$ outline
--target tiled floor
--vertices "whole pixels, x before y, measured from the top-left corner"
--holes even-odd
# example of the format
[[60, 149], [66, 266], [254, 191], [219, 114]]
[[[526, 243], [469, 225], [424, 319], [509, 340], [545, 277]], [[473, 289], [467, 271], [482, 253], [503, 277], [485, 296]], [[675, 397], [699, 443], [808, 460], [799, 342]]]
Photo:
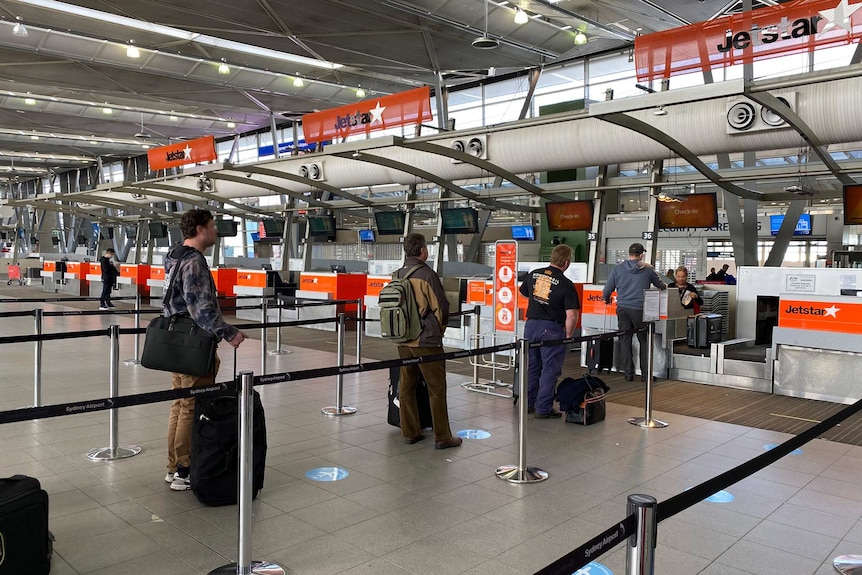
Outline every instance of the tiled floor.
[[[449, 403], [453, 430], [484, 429], [492, 433], [488, 440], [466, 440], [461, 448], [435, 452], [430, 439], [408, 447], [385, 421], [387, 370], [345, 376], [345, 402], [357, 406], [357, 415], [329, 420], [319, 410], [334, 401], [334, 379], [307, 381], [260, 387], [266, 411], [269, 446], [265, 486], [254, 506], [254, 556], [282, 563], [292, 574], [434, 574], [506, 575], [532, 573], [623, 518], [628, 493], [649, 493], [663, 500], [763, 452], [763, 444], [785, 440], [782, 434], [668, 414], [655, 414], [671, 423], [667, 429], [640, 430], [625, 421], [640, 410], [610, 403], [606, 422], [585, 428], [553, 420], [529, 420], [529, 462], [551, 473], [548, 482], [520, 487], [496, 479], [494, 467], [515, 462], [516, 417], [510, 401], [461, 390], [458, 377], [450, 376]], [[163, 480], [167, 404], [127, 408], [120, 413], [121, 442], [142, 445], [144, 451], [134, 458], [110, 463], [91, 463], [82, 454], [107, 443], [107, 414], [80, 415], [0, 426], [0, 476], [23, 473], [37, 477], [50, 494], [51, 528], [57, 538], [52, 575], [134, 573], [149, 575], [203, 573], [236, 558], [236, 507], [205, 508], [189, 492], [171, 492]], [[730, 489], [736, 500], [725, 504], [703, 502], [660, 524], [656, 574], [688, 574], [821, 575], [832, 573], [832, 556], [862, 551], [862, 448], [818, 440]], [[55, 403], [107, 395], [107, 338], [45, 343], [44, 402]], [[32, 398], [33, 344], [0, 345], [0, 410], [26, 405]], [[333, 364], [335, 354], [293, 348], [294, 353], [268, 360], [270, 373]], [[165, 389], [167, 376], [133, 366], [121, 366], [121, 393]], [[132, 318], [68, 317], [46, 320], [45, 332], [90, 329], [116, 321], [130, 327]], [[314, 483], [303, 475], [311, 468], [337, 465], [350, 470], [349, 478], [335, 483]], [[239, 368], [260, 371], [259, 341], [249, 340], [239, 351]], [[32, 333], [32, 319], [0, 319], [0, 335]], [[624, 551], [618, 548], [598, 559], [615, 573], [624, 573]], [[232, 373], [233, 358], [223, 349], [223, 374]], [[131, 337], [122, 341], [122, 358], [131, 356]], [[3, 304], [2, 310], [25, 309], [33, 304]]]

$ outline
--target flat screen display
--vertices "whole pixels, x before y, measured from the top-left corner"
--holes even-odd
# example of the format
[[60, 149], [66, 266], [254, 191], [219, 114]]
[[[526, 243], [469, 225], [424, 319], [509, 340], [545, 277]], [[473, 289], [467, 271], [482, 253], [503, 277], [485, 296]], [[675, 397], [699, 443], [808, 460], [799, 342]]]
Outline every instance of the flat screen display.
[[359, 232], [359, 238], [360, 242], [366, 242], [371, 243], [375, 241], [374, 231], [370, 229], [360, 229]]
[[844, 225], [853, 225], [862, 224], [862, 185], [846, 185], [843, 187], [844, 211]]
[[478, 212], [472, 208], [450, 208], [450, 209], [440, 209], [440, 217], [442, 221], [442, 232], [445, 234], [467, 234], [478, 233]]
[[150, 237], [158, 239], [159, 238], [166, 238], [168, 234], [167, 224], [156, 222], [150, 222], [148, 225]]
[[717, 227], [718, 221], [716, 197], [716, 193], [702, 193], [682, 196], [683, 202], [658, 202], [657, 211], [660, 229], [689, 228], [708, 228]]
[[533, 226], [522, 226], [516, 225], [512, 227], [512, 239], [517, 240], [527, 241], [531, 241], [535, 240], [535, 234]]
[[238, 224], [235, 220], [223, 219], [215, 219], [216, 226], [218, 237], [236, 237], [238, 234]]
[[[793, 235], [811, 235], [812, 231], [811, 224], [811, 218], [810, 214], [802, 214], [797, 222]], [[777, 236], [785, 217], [784, 215], [770, 215], [770, 231], [772, 236]]]
[[377, 230], [378, 235], [404, 235], [405, 217], [405, 213], [398, 211], [379, 211], [374, 213]]
[[321, 236], [326, 237], [335, 236], [335, 220], [333, 216], [308, 216], [309, 235], [317, 237]]
[[263, 226], [266, 237], [273, 237], [277, 236], [279, 237], [283, 234], [284, 230], [284, 221], [279, 219], [267, 219], [263, 221]]
[[569, 202], [550, 202], [546, 204], [546, 211], [549, 230], [558, 232], [567, 231], [589, 231], [592, 229], [593, 215], [593, 200], [580, 200]]

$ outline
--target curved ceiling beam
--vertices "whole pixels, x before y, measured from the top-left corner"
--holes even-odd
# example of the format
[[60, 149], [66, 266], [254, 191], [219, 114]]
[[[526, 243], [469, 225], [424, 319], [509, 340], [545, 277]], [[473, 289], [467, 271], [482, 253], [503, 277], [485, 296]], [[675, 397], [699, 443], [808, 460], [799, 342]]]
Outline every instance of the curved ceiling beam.
[[67, 213], [72, 213], [85, 216], [94, 220], [100, 221], [104, 221], [117, 224], [126, 224], [127, 222], [119, 218], [104, 215], [89, 211], [76, 207], [69, 206], [52, 200], [29, 200], [25, 203], [49, 211]]
[[762, 200], [764, 196], [760, 193], [723, 180], [719, 174], [710, 168], [693, 153], [681, 143], [667, 134], [640, 120], [623, 113], [611, 113], [604, 115], [597, 115], [596, 117], [606, 122], [626, 128], [645, 136], [668, 148], [685, 160], [712, 183], [733, 194], [743, 198], [758, 200]]
[[[339, 188], [326, 183], [314, 180], [290, 173], [257, 166], [247, 166], [237, 171], [241, 171], [283, 179], [307, 185], [314, 188], [329, 192], [334, 195], [356, 202], [358, 204], [368, 207], [376, 208], [375, 204], [370, 200], [344, 191]], [[299, 199], [306, 199], [302, 197]]]
[[477, 167], [498, 176], [531, 194], [549, 199], [561, 201], [571, 201], [571, 198], [567, 198], [554, 194], [545, 193], [543, 189], [498, 165], [488, 161], [454, 149], [427, 141], [401, 140], [396, 143], [402, 147], [445, 156]]
[[128, 212], [131, 209], [137, 211], [128, 215], [138, 216], [146, 220], [147, 216], [147, 212], [149, 212], [171, 218], [175, 218], [176, 214], [163, 210], [149, 206], [138, 206], [134, 204], [125, 203], [120, 200], [114, 200], [97, 196], [91, 196], [84, 195], [76, 197], [83, 197], [86, 201], [81, 203], [100, 205], [106, 208], [115, 209], [121, 209]]
[[362, 152], [358, 156], [353, 152], [340, 152], [331, 155], [362, 162], [366, 162], [398, 170], [437, 184], [455, 194], [471, 200], [501, 209], [522, 212], [538, 212], [540, 208], [498, 201], [478, 195], [455, 184], [451, 181], [411, 165], [391, 159]]
[[[257, 208], [238, 202], [229, 199], [225, 199], [215, 194], [197, 190], [193, 190], [177, 186], [173, 186], [168, 184], [150, 183], [135, 183], [133, 184], [124, 184], [124, 187], [128, 187], [146, 189], [150, 189], [154, 188], [177, 193], [189, 194], [193, 196], [198, 196], [207, 200], [214, 201], [233, 206], [243, 211], [260, 214], [265, 214], [266, 212]], [[212, 177], [209, 172], [206, 177]]]
[[750, 92], [747, 85], [745, 95], [750, 99], [774, 112], [798, 133], [799, 133], [825, 165], [842, 184], [849, 185], [858, 183], [847, 174], [842, 173], [837, 163], [827, 151], [826, 147], [802, 118], [784, 102], [769, 92]]
[[[219, 172], [209, 172], [208, 177], [237, 183], [257, 186], [281, 195], [287, 195], [316, 207], [326, 209], [332, 209], [331, 204], [317, 200], [310, 196], [307, 197], [300, 193], [270, 183], [257, 180], [251, 180], [245, 177], [236, 176]], [[273, 216], [272, 212], [267, 215]]]

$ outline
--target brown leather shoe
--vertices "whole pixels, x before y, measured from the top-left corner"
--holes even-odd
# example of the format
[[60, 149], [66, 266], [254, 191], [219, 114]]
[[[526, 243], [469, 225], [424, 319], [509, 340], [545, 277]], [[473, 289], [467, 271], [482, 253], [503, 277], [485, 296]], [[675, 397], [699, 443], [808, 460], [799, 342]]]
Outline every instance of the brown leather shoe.
[[445, 449], [460, 446], [463, 441], [460, 437], [450, 437], [449, 439], [435, 442], [435, 449]]
[[414, 444], [425, 439], [424, 435], [421, 434], [411, 438], [403, 438], [403, 441], [408, 444]]

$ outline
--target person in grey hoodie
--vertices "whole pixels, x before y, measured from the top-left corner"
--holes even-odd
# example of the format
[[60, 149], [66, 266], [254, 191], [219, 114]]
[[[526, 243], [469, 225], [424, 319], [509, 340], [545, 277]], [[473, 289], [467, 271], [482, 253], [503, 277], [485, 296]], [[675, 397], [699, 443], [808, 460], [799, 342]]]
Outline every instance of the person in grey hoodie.
[[[616, 289], [617, 295], [617, 306], [618, 326], [620, 330], [640, 329], [646, 325], [642, 320], [643, 308], [643, 291], [652, 285], [661, 290], [668, 288], [652, 266], [642, 261], [645, 248], [641, 243], [634, 243], [630, 246], [628, 259], [615, 266], [612, 270], [603, 289], [603, 298], [606, 304], [611, 303], [611, 295]], [[621, 344], [622, 366], [626, 381], [632, 381], [634, 374], [632, 347], [632, 333], [620, 337]], [[640, 368], [642, 375], [642, 380], [646, 380], [648, 348], [646, 332], [637, 332], [640, 348]]]

